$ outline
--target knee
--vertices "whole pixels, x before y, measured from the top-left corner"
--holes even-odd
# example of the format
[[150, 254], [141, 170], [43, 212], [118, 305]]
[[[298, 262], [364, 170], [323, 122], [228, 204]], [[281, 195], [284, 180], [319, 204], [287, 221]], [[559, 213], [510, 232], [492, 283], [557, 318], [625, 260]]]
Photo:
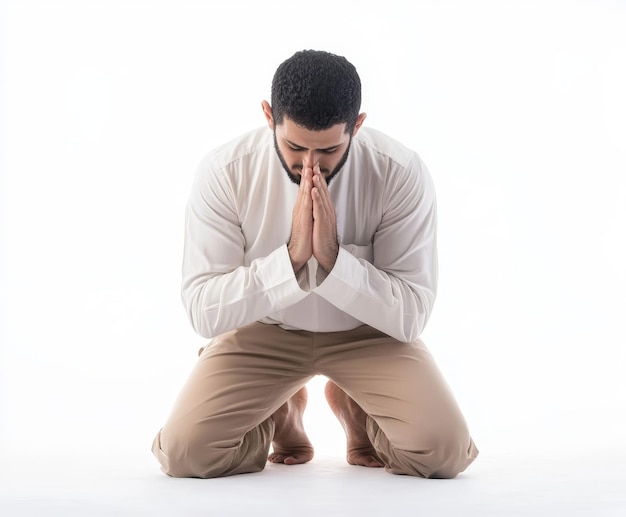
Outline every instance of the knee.
[[173, 477], [213, 478], [242, 473], [258, 472], [264, 469], [267, 458], [267, 452], [273, 431], [273, 423], [265, 422], [241, 436], [225, 436], [223, 426], [188, 425], [168, 423], [156, 436], [152, 449], [159, 462], [164, 473]]
[[194, 426], [187, 427], [170, 425], [163, 428], [157, 435], [153, 443], [152, 451], [158, 460], [164, 473], [173, 477], [190, 477], [203, 478], [210, 477], [206, 471], [207, 454], [203, 450], [207, 444], [207, 438], [196, 431]]
[[455, 433], [444, 432], [415, 436], [411, 443], [404, 443], [399, 447], [395, 447], [391, 444], [390, 450], [388, 455], [387, 470], [396, 474], [403, 474], [436, 479], [450, 479], [455, 477], [469, 466], [476, 457], [478, 452], [471, 438], [468, 433]]
[[424, 457], [424, 471], [425, 477], [435, 479], [450, 479], [454, 478], [468, 467], [473, 462], [478, 452], [468, 434], [461, 438], [456, 436], [454, 437], [443, 437], [433, 440], [432, 446]]

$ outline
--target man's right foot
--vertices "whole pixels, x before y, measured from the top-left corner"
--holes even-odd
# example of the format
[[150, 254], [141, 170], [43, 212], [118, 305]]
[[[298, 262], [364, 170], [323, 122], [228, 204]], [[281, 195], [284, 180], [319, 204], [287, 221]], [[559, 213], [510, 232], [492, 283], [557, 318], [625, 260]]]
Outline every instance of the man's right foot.
[[346, 434], [347, 442], [347, 460], [349, 464], [370, 467], [384, 467], [375, 451], [366, 431], [366, 423], [367, 415], [354, 400], [353, 400], [333, 382], [330, 381], [326, 384], [325, 391], [326, 398], [332, 410], [342, 425]]
[[307, 402], [307, 390], [304, 386], [282, 406], [272, 417], [275, 423], [275, 433], [272, 444], [273, 452], [269, 454], [268, 461], [275, 463], [282, 463], [288, 465], [302, 464], [311, 460], [314, 454], [314, 450], [307, 436], [303, 426], [303, 415]]

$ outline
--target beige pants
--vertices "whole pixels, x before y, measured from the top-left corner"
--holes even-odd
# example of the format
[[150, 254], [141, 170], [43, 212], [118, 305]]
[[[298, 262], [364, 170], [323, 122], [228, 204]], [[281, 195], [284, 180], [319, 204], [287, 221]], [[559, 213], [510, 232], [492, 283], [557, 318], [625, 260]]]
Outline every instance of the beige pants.
[[265, 466], [274, 431], [271, 415], [316, 374], [327, 376], [348, 394], [368, 414], [367, 431], [374, 448], [389, 472], [425, 477], [452, 478], [466, 468], [478, 454], [461, 413], [427, 348], [421, 341], [402, 343], [368, 326], [345, 332], [316, 333], [284, 330], [277, 326], [255, 323], [215, 338], [204, 348], [165, 425], [155, 438], [152, 449], [164, 472], [170, 476], [206, 478], [261, 471]]

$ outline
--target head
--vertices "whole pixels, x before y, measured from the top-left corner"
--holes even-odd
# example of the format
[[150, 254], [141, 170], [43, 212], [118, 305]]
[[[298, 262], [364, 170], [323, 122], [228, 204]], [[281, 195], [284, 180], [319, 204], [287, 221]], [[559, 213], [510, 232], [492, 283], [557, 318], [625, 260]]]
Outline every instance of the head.
[[361, 98], [361, 83], [355, 67], [342, 57], [321, 51], [309, 50], [298, 52], [279, 66], [274, 76], [272, 84], [271, 103], [263, 102], [263, 111], [274, 136], [276, 151], [291, 180], [299, 184], [301, 170], [304, 165], [312, 167], [318, 163], [328, 183], [347, 161], [352, 138], [360, 128], [366, 116], [359, 113]]

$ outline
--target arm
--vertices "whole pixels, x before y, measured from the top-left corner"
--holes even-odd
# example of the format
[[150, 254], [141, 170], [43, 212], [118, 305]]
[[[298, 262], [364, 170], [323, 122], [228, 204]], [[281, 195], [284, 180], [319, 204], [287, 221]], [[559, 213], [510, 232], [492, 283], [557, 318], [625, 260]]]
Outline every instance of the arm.
[[314, 291], [341, 310], [401, 341], [411, 341], [417, 338], [427, 323], [435, 300], [437, 284], [436, 207], [434, 188], [428, 172], [422, 162], [417, 159], [414, 166], [395, 176], [395, 183], [387, 187], [384, 201], [385, 211], [374, 236], [371, 250], [361, 256], [349, 252], [350, 246], [341, 246], [334, 266], [326, 278]]
[[279, 247], [265, 257], [254, 259], [249, 265], [245, 265], [245, 242], [241, 229], [232, 191], [219, 171], [206, 170], [206, 162], [195, 180], [186, 213], [182, 292], [183, 303], [195, 331], [202, 336], [208, 338], [258, 320], [270, 314], [283, 309], [299, 301], [307, 295], [300, 287], [294, 274], [286, 244]]

